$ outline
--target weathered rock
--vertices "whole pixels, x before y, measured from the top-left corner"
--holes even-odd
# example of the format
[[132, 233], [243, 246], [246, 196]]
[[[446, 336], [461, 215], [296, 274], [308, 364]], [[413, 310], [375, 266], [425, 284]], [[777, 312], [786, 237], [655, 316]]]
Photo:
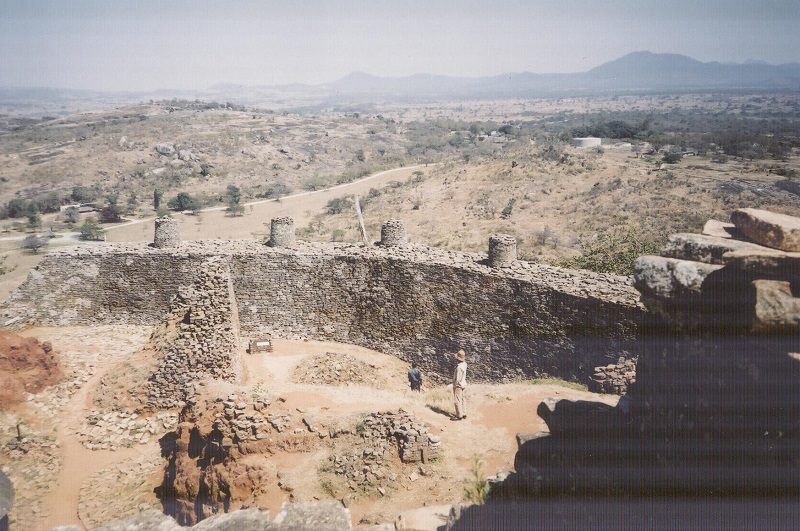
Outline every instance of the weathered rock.
[[752, 326], [752, 331], [793, 332], [800, 331], [800, 297], [794, 296], [790, 282], [786, 281], [766, 280], [756, 280], [752, 282], [755, 290], [755, 297], [754, 320]]
[[175, 153], [175, 148], [170, 144], [164, 143], [156, 144], [155, 149], [159, 154], [164, 155], [171, 155]]
[[749, 251], [753, 252], [766, 251], [770, 249], [751, 243], [742, 241], [695, 234], [680, 233], [671, 235], [660, 251], [660, 256], [711, 264], [723, 265], [725, 262], [723, 256], [726, 252], [737, 251]]
[[786, 253], [778, 251], [763, 251], [759, 252], [745, 251], [734, 251], [724, 254], [723, 259], [726, 265], [731, 268], [760, 275], [783, 278], [790, 280], [800, 279], [800, 253]]
[[733, 223], [722, 222], [717, 220], [708, 220], [703, 227], [702, 234], [708, 236], [728, 239], [733, 238], [742, 240], [743, 236]]
[[734, 211], [731, 216], [731, 220], [742, 233], [755, 242], [764, 246], [790, 252], [800, 252], [800, 218], [757, 209], [746, 208]]

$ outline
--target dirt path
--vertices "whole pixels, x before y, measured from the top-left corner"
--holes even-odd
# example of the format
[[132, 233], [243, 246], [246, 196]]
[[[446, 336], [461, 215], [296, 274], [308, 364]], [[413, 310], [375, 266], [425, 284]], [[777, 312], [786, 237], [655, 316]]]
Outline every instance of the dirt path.
[[[256, 237], [262, 238], [269, 233], [269, 226], [271, 219], [284, 216], [293, 217], [295, 229], [304, 227], [311, 221], [314, 215], [323, 211], [327, 202], [334, 198], [355, 194], [364, 195], [372, 188], [380, 188], [393, 181], [405, 181], [417, 170], [425, 171], [426, 165], [415, 165], [376, 173], [354, 182], [339, 185], [323, 190], [304, 192], [276, 199], [258, 201], [245, 204], [245, 215], [236, 217], [226, 216], [225, 207], [217, 207], [205, 209], [198, 215], [173, 214], [179, 225], [181, 235], [184, 240], [217, 239], [250, 239]], [[131, 222], [106, 229], [106, 241], [152, 241], [154, 229], [154, 218]], [[380, 235], [370, 235], [374, 240]]]
[[90, 394], [107, 371], [102, 371], [91, 378], [70, 400], [57, 426], [57, 436], [60, 441], [63, 460], [61, 470], [54, 489], [45, 501], [45, 506], [49, 508], [49, 516], [43, 525], [45, 529], [63, 525], [76, 525], [86, 528], [85, 524], [80, 518], [78, 513], [80, 490], [85, 481], [98, 472], [115, 463], [124, 461], [138, 455], [158, 451], [157, 443], [152, 443], [146, 448], [122, 448], [115, 451], [101, 450], [90, 450], [84, 447], [77, 436], [82, 421], [91, 406]]

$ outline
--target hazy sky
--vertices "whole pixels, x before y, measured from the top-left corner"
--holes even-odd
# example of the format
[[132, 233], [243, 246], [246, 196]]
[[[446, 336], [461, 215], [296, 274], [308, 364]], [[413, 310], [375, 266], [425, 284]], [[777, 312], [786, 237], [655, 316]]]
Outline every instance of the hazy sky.
[[223, 82], [250, 85], [330, 82], [356, 70], [382, 76], [401, 76], [422, 73], [462, 76], [477, 76], [526, 71], [538, 73], [582, 72], [636, 50], [685, 54], [701, 61], [741, 62], [752, 59], [773, 63], [800, 62], [800, 1], [796, 0], [603, 0], [432, 0], [368, 1], [256, 0], [0, 0], [0, 85], [82, 88], [105, 90], [199, 89]]

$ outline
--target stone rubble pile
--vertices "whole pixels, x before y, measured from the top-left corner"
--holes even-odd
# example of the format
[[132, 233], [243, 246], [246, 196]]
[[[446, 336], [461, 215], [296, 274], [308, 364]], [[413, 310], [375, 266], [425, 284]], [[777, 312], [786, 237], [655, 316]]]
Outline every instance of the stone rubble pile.
[[152, 440], [158, 439], [165, 433], [172, 430], [176, 427], [178, 419], [177, 413], [163, 412], [147, 417], [143, 417], [136, 413], [112, 412], [103, 413], [94, 409], [84, 420], [78, 434], [80, 441], [89, 450], [110, 450], [114, 451], [122, 447], [130, 447], [136, 444], [146, 444]]
[[307, 358], [295, 368], [292, 378], [293, 382], [321, 385], [363, 384], [377, 386], [377, 367], [373, 364], [366, 363], [351, 355], [343, 353], [328, 352], [324, 354]]
[[159, 454], [153, 455], [142, 455], [116, 463], [96, 473], [83, 483], [80, 490], [78, 510], [81, 520], [89, 529], [94, 529], [114, 520], [129, 517], [148, 509], [161, 509], [161, 505], [152, 490], [152, 485], [146, 480], [164, 466]]
[[595, 372], [589, 381], [588, 387], [589, 391], [597, 393], [623, 395], [627, 393], [628, 387], [636, 381], [636, 367], [637, 359], [627, 359], [623, 358], [616, 364], [611, 364], [599, 367], [595, 367]]
[[224, 380], [236, 380], [239, 361], [239, 331], [238, 314], [232, 290], [230, 271], [227, 261], [219, 257], [213, 257], [203, 262], [193, 285], [179, 290], [172, 302], [172, 309], [166, 321], [176, 326], [177, 336], [165, 346], [165, 350], [157, 371], [150, 377], [148, 406], [154, 409], [171, 409], [181, 407], [193, 393], [195, 381], [209, 377]]
[[[395, 487], [400, 478], [395, 468], [396, 456], [404, 463], [413, 463], [424, 462], [439, 457], [441, 446], [441, 437], [429, 433], [428, 427], [411, 414], [400, 409], [397, 413], [370, 413], [356, 426], [356, 433], [360, 436], [359, 443], [353, 448], [346, 452], [333, 455], [331, 461], [334, 473], [344, 477], [348, 488], [355, 493], [386, 495], [387, 489]], [[412, 481], [418, 479], [418, 475], [414, 471], [409, 477]]]

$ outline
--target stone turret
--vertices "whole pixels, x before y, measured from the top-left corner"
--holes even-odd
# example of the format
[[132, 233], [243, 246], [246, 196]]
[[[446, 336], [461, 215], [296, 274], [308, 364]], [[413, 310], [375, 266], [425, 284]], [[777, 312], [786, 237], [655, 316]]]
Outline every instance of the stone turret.
[[395, 219], [388, 220], [382, 225], [380, 245], [388, 247], [391, 246], [400, 246], [408, 243], [408, 239], [406, 229], [404, 224], [402, 221]]
[[155, 225], [153, 246], [157, 248], [177, 247], [181, 242], [181, 238], [177, 222], [176, 220], [167, 216], [155, 219]]
[[280, 217], [271, 219], [270, 239], [267, 244], [271, 247], [291, 247], [295, 242], [294, 223], [292, 217]]
[[496, 234], [489, 237], [488, 258], [489, 266], [497, 268], [513, 264], [517, 259], [517, 244], [516, 239], [509, 235], [501, 234]]

